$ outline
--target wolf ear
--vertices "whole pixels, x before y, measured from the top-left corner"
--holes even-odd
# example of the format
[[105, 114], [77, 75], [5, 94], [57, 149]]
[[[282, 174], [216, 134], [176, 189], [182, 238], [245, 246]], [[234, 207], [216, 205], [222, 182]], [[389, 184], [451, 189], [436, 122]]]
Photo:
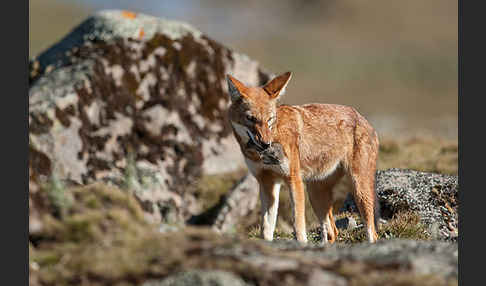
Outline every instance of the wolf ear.
[[245, 89], [245, 87], [243, 83], [242, 83], [238, 80], [230, 75], [227, 75], [226, 80], [227, 78], [228, 87], [228, 91], [232, 101], [234, 102], [243, 97], [241, 91]]
[[276, 77], [269, 82], [265, 85], [264, 84], [263, 88], [269, 95], [272, 99], [276, 99], [278, 98], [285, 93], [285, 90], [291, 78], [292, 74], [291, 72], [287, 72], [283, 74]]

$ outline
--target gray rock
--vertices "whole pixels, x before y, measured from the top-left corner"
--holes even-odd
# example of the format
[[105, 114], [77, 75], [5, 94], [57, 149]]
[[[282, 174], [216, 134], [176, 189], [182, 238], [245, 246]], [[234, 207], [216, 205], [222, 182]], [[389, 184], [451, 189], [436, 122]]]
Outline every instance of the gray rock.
[[230, 73], [250, 85], [260, 85], [266, 82], [270, 75], [263, 71], [258, 63], [221, 45], [187, 24], [143, 15], [111, 10], [98, 12], [81, 24], [62, 40], [30, 61], [29, 116], [29, 165], [32, 177], [42, 180], [54, 174], [61, 180], [69, 180], [81, 184], [102, 180], [132, 189], [149, 216], [156, 221], [167, 215], [171, 220], [180, 221], [199, 211], [197, 204], [190, 191], [197, 179], [206, 174], [217, 174], [234, 171], [244, 166], [243, 158], [226, 118], [228, 99], [225, 75]]
[[229, 272], [218, 270], [191, 270], [172, 275], [160, 281], [156, 280], [151, 280], [144, 283], [140, 286], [191, 286], [195, 285], [202, 286], [225, 286], [229, 285], [236, 286], [244, 286], [248, 285], [240, 278], [233, 274]]
[[[458, 177], [456, 176], [402, 169], [389, 169], [376, 172], [376, 190], [380, 202], [381, 216], [386, 219], [390, 218], [399, 211], [412, 211], [417, 213], [421, 218], [421, 222], [429, 228], [429, 232], [432, 234], [432, 226], [437, 225], [438, 229], [437, 237], [443, 239], [453, 239], [457, 238], [458, 232], [458, 194], [459, 190]], [[357, 212], [357, 209], [351, 196], [349, 196], [340, 211], [346, 211]]]

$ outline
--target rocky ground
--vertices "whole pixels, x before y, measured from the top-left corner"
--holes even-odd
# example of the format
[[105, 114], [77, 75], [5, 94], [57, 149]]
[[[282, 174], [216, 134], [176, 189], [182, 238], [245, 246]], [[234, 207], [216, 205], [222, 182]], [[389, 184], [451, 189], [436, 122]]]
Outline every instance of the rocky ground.
[[[103, 11], [88, 19], [58, 43], [31, 61], [29, 100], [29, 263], [30, 285], [457, 285], [458, 190], [457, 177], [457, 143], [433, 138], [416, 138], [406, 141], [382, 140], [376, 186], [381, 208], [380, 242], [372, 245], [365, 242], [362, 224], [351, 199], [344, 202], [337, 216], [340, 232], [337, 244], [321, 247], [316, 239], [318, 230], [308, 206], [309, 246], [296, 244], [291, 233], [288, 200], [282, 195], [276, 242], [268, 243], [258, 239], [258, 190], [254, 178], [247, 175], [241, 155], [225, 119], [227, 91], [223, 76], [230, 73], [252, 85], [262, 84], [271, 77], [257, 62], [214, 41], [188, 25], [124, 11]], [[344, 181], [339, 187], [349, 187]]]
[[[91, 186], [74, 188], [67, 191], [64, 205], [53, 205], [49, 195], [53, 191], [32, 188], [45, 203], [41, 218], [42, 230], [30, 235], [30, 285], [191, 285], [189, 281], [217, 281], [215, 285], [232, 285], [238, 283], [242, 285], [321, 285], [326, 282], [330, 285], [456, 285], [458, 277], [457, 262], [457, 243], [434, 240], [425, 237], [421, 240], [416, 239], [417, 233], [407, 239], [381, 239], [377, 244], [341, 242], [325, 247], [312, 243], [303, 247], [293, 240], [281, 239], [271, 243], [236, 234], [222, 234], [208, 228], [197, 228], [186, 226], [161, 227], [157, 224], [148, 223], [139, 204], [129, 191], [97, 184]], [[405, 224], [400, 228], [396, 226], [389, 230], [397, 232], [410, 230], [412, 226]]]

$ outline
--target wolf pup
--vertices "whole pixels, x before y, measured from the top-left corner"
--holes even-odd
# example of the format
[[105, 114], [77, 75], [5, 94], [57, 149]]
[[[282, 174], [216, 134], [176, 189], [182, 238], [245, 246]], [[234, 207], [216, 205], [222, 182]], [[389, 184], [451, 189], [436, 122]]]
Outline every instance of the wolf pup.
[[368, 242], [375, 242], [377, 238], [377, 199], [375, 191], [375, 173], [379, 142], [376, 132], [366, 119], [351, 107], [332, 104], [308, 104], [296, 106], [278, 105], [278, 99], [284, 93], [292, 72], [287, 72], [275, 78], [261, 87], [249, 87], [230, 75], [227, 79], [231, 104], [229, 108], [229, 119], [249, 170], [259, 182], [262, 212], [261, 235], [265, 240], [272, 241], [276, 223], [280, 188], [283, 183], [290, 189], [294, 219], [293, 226], [298, 242], [307, 243], [305, 219], [305, 204], [304, 183], [308, 193], [310, 202], [322, 228], [322, 244], [335, 242], [338, 233], [332, 214], [333, 201], [346, 195], [332, 190], [342, 175], [348, 175], [353, 183], [352, 193], [361, 216], [366, 224]]

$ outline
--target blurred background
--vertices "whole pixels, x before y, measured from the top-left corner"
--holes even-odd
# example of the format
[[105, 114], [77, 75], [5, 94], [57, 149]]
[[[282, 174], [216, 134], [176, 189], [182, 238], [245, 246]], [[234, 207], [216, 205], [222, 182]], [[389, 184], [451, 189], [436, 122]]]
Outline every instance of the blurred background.
[[33, 57], [58, 41], [93, 12], [102, 9], [123, 9], [187, 22], [217, 41], [258, 61], [268, 70], [274, 73], [281, 73], [289, 70], [295, 73], [282, 103], [295, 104], [318, 102], [351, 105], [371, 121], [381, 136], [400, 137], [429, 136], [457, 140], [458, 114], [458, 2], [450, 0], [417, 0], [401, 1], [379, 0], [370, 1], [350, 0], [325, 0], [235, 1], [213, 0], [202, 1], [126, 0], [29, 0], [29, 56]]

